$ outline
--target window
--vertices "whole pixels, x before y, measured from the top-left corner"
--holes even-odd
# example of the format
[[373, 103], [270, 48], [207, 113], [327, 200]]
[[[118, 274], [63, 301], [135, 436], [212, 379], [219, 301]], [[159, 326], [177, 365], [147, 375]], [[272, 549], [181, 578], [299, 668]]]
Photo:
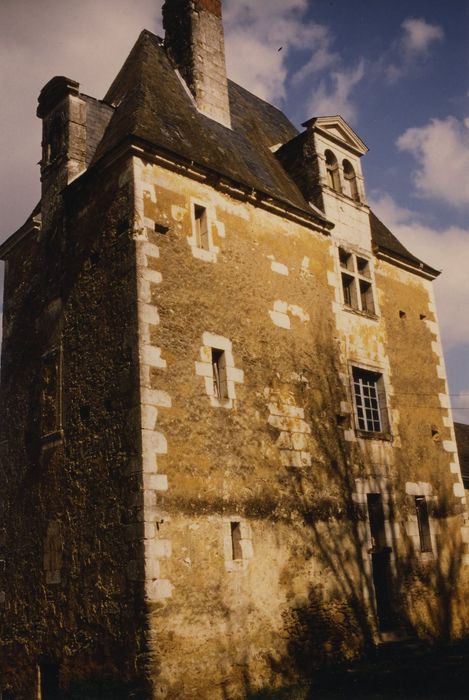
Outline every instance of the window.
[[222, 399], [228, 398], [228, 392], [225, 351], [214, 348], [213, 347], [211, 351], [212, 355], [212, 364], [213, 378], [214, 394], [215, 398]]
[[241, 539], [241, 522], [230, 522], [231, 532], [232, 558], [235, 562], [235, 560], [239, 560], [243, 558], [242, 554]]
[[344, 194], [351, 198], [355, 201], [360, 201], [357, 178], [355, 171], [352, 165], [348, 160], [343, 160], [344, 184]]
[[253, 556], [252, 531], [249, 523], [234, 515], [233, 520], [225, 521], [224, 528], [224, 551], [225, 567], [227, 571], [237, 571], [245, 569], [248, 565], [249, 561]]
[[421, 552], [432, 552], [432, 547], [428, 510], [427, 501], [425, 496], [415, 496], [415, 503], [417, 518]]
[[380, 373], [370, 371], [357, 367], [353, 367], [352, 371], [353, 379], [353, 389], [356, 418], [358, 429], [370, 433], [384, 433], [388, 428], [383, 378]]
[[38, 670], [39, 682], [38, 684], [39, 688], [38, 698], [41, 700], [59, 700], [59, 666], [56, 662], [44, 661], [39, 664]]
[[339, 248], [339, 256], [341, 272], [341, 276], [344, 304], [349, 307], [370, 315], [375, 315], [375, 307], [369, 260], [348, 251], [343, 248]]
[[63, 139], [64, 127], [62, 118], [60, 115], [56, 115], [49, 125], [47, 130], [46, 147], [46, 161], [48, 165], [58, 158], [62, 151], [63, 147]]
[[385, 529], [385, 521], [382, 494], [378, 493], [367, 493], [367, 502], [370, 526], [372, 544], [373, 550], [381, 549], [387, 546], [387, 543]]
[[196, 242], [197, 247], [207, 251], [210, 249], [209, 232], [207, 212], [206, 208], [198, 205], [194, 205], [195, 234]]
[[326, 150], [325, 153], [326, 164], [327, 180], [327, 185], [334, 190], [340, 194], [342, 190], [341, 187], [339, 170], [338, 163], [336, 156], [330, 150]]

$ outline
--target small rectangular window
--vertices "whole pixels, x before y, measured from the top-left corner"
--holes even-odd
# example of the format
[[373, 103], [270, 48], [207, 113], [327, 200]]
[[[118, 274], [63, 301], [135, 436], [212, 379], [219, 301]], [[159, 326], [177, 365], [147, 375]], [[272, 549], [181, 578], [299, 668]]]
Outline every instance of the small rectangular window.
[[38, 700], [59, 700], [59, 664], [54, 662], [47, 661], [39, 662], [38, 671]]
[[232, 557], [233, 560], [238, 560], [242, 559], [241, 536], [241, 522], [230, 522], [231, 530]]
[[353, 381], [353, 390], [356, 418], [359, 430], [378, 433], [383, 432], [387, 429], [387, 415], [382, 374], [357, 367], [353, 367], [352, 371]]
[[194, 205], [195, 233], [197, 247], [208, 251], [210, 248], [209, 235], [207, 211], [204, 207], [198, 205]]
[[212, 348], [212, 364], [213, 378], [214, 394], [216, 398], [223, 399], [228, 398], [228, 391], [226, 367], [226, 358], [225, 353], [223, 350]]
[[418, 524], [421, 552], [432, 552], [432, 546], [430, 528], [428, 510], [427, 501], [424, 496], [415, 496], [415, 504]]

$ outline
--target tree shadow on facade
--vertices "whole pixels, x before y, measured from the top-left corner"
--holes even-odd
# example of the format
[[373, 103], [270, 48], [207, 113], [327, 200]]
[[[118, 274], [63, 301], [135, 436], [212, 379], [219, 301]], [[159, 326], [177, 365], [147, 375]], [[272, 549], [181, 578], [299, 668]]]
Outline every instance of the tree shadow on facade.
[[[408, 536], [409, 522], [416, 522], [412, 510], [416, 501], [406, 493], [405, 484], [411, 471], [402, 450], [393, 445], [391, 436], [376, 440], [351, 441], [352, 415], [344, 422], [339, 415], [341, 402], [354, 403], [336, 377], [340, 376], [333, 363], [326, 363], [327, 371], [314, 378], [304, 370], [307, 379], [297, 386], [296, 404], [306, 407], [306, 419], [312, 427], [312, 467], [291, 467], [288, 495], [283, 492], [283, 506], [270, 515], [278, 524], [279, 512], [291, 514], [288, 523], [302, 539], [304, 559], [314, 558], [316, 573], [310, 582], [307, 596], [293, 603], [284, 616], [285, 631], [288, 638], [285, 657], [269, 659], [273, 674], [293, 684], [298, 677], [313, 679], [321, 669], [334, 668], [359, 657], [376, 659], [376, 649], [383, 641], [419, 639], [430, 645], [464, 635], [467, 617], [461, 575], [465, 546], [461, 539], [462, 507], [443, 478], [438, 487], [438, 500], [432, 504], [430, 515], [437, 531], [433, 539], [433, 551], [423, 558], [415, 538]], [[377, 542], [370, 516], [370, 499], [368, 494], [378, 494], [382, 500], [384, 517], [383, 534], [384, 542]], [[245, 684], [247, 697], [270, 697], [255, 692], [247, 677]], [[330, 360], [332, 352], [325, 352], [323, 356]]]

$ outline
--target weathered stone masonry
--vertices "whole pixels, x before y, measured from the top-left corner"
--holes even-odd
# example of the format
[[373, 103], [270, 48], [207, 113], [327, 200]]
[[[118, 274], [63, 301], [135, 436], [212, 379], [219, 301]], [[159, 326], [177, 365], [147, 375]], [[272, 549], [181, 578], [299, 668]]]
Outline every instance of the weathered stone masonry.
[[27, 223], [0, 248], [6, 265], [1, 381], [0, 488], [0, 691], [22, 700], [40, 697], [107, 698], [235, 700], [254, 690], [292, 684], [323, 663], [352, 657], [371, 645], [412, 635], [426, 639], [462, 634], [467, 626], [468, 526], [432, 288], [436, 272], [413, 256], [369, 210], [360, 160], [368, 148], [340, 116], [309, 119], [300, 135], [282, 113], [226, 79], [220, 0], [167, 0], [164, 7], [165, 42], [144, 31], [103, 101], [83, 95], [76, 81], [56, 77], [41, 91], [38, 114], [43, 121], [42, 198]]

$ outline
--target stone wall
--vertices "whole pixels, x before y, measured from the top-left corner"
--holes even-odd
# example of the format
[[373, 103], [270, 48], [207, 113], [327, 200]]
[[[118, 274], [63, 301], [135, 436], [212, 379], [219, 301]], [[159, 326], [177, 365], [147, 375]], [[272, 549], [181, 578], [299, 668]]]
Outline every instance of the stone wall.
[[[30, 700], [37, 695], [37, 664], [44, 659], [59, 664], [59, 683], [73, 698], [116, 697], [126, 687], [141, 688], [143, 675], [145, 622], [142, 585], [134, 569], [142, 568], [141, 547], [132, 536], [138, 524], [142, 498], [138, 433], [137, 328], [135, 293], [135, 259], [132, 229], [133, 188], [130, 170], [117, 168], [97, 183], [88, 179], [88, 188], [69, 192], [66, 207], [67, 225], [56, 220], [52, 229], [30, 237], [9, 256], [5, 285], [5, 331], [2, 359], [1, 514], [2, 554], [5, 564], [0, 638], [2, 688], [11, 690], [16, 700]], [[102, 685], [97, 696], [90, 692], [97, 678]]]
[[[74, 698], [140, 697], [220, 700], [245, 696], [252, 689], [285, 684], [329, 661], [351, 657], [384, 637], [378, 624], [371, 558], [372, 544], [367, 501], [368, 494], [382, 493], [385, 532], [390, 554], [398, 631], [433, 638], [462, 634], [466, 622], [462, 568], [467, 562], [466, 506], [459, 473], [431, 283], [374, 257], [369, 264], [376, 305], [373, 315], [344, 307], [338, 247], [350, 242], [298, 225], [188, 177], [135, 158], [94, 179], [91, 174], [68, 187], [65, 204], [49, 229], [31, 234], [9, 255], [5, 285], [0, 488], [5, 495], [0, 516], [2, 682], [21, 700], [35, 696], [38, 662], [58, 662], [60, 686]], [[389, 425], [378, 440], [357, 432], [350, 373], [353, 362], [382, 371]], [[421, 551], [414, 497], [424, 496], [428, 503], [430, 551]], [[200, 236], [201, 209], [207, 230]]]
[[[435, 594], [440, 578], [458, 572], [466, 554], [459, 530], [464, 523], [463, 507], [451, 468], [455, 458], [446, 441], [449, 422], [447, 411], [441, 411], [440, 397], [446, 390], [436, 346], [433, 309], [426, 280], [376, 261], [373, 277], [378, 311], [372, 318], [343, 309], [337, 245], [329, 236], [307, 230], [161, 168], [136, 161], [137, 209], [142, 250], [139, 295], [146, 311], [139, 337], [153, 346], [154, 363], [144, 363], [143, 381], [151, 401], [141, 409], [158, 438], [144, 442], [143, 465], [150, 485], [146, 502], [146, 597], [149, 604], [154, 697], [244, 698], [249, 689], [283, 683], [324, 662], [357, 654], [363, 646], [382, 638], [377, 625], [370, 553], [371, 546], [366, 493], [383, 493], [400, 631], [416, 629], [423, 637], [443, 635], [444, 607]], [[358, 360], [380, 366], [385, 373], [392, 436], [376, 441], [355, 436], [349, 362]], [[434, 551], [430, 557], [420, 557], [415, 540], [414, 487], [435, 499], [430, 514]], [[212, 347], [224, 352], [230, 388], [222, 399], [214, 395]], [[197, 248], [193, 206], [205, 206], [210, 228], [207, 248]], [[413, 409], [418, 378], [428, 394], [419, 413]], [[461, 609], [450, 622], [453, 632], [461, 627]], [[442, 443], [434, 442], [430, 424], [442, 434]], [[407, 327], [399, 314], [401, 305], [407, 312]], [[416, 590], [420, 601], [418, 620], [415, 611]]]

